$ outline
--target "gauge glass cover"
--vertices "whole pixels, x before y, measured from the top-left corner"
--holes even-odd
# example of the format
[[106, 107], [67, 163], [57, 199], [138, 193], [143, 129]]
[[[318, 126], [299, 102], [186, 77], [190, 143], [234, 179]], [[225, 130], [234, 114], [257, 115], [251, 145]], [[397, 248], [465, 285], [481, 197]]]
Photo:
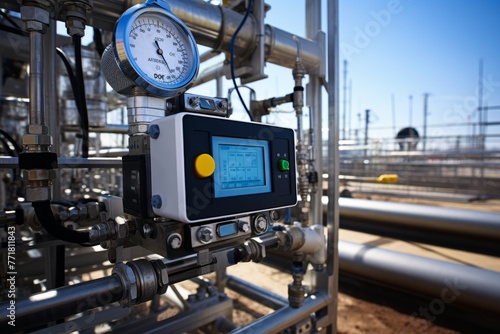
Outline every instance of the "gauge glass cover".
[[162, 96], [174, 96], [186, 90], [194, 80], [198, 72], [199, 62], [197, 46], [192, 35], [185, 25], [169, 11], [151, 6], [134, 11], [131, 15], [124, 14], [118, 22], [115, 35], [116, 56], [125, 75], [148, 92], [154, 94]]

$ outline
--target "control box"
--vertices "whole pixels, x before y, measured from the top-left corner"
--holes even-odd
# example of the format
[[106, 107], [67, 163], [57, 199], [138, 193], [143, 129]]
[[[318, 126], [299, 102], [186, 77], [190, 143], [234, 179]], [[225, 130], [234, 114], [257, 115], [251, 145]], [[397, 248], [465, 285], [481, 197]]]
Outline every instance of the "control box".
[[259, 212], [293, 206], [297, 203], [294, 130], [259, 123], [235, 121], [219, 117], [188, 113], [181, 113], [152, 121], [150, 146], [151, 152], [151, 204], [154, 213], [159, 216], [187, 223], [213, 221], [247, 215]]

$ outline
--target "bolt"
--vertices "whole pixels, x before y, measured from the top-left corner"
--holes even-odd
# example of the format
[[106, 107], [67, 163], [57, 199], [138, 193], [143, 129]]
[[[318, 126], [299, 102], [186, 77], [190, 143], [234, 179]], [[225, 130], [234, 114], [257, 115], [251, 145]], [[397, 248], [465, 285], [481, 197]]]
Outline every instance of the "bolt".
[[264, 216], [260, 215], [255, 219], [254, 226], [256, 232], [258, 233], [262, 233], [266, 231], [268, 226], [267, 220]]
[[204, 243], [208, 243], [213, 240], [214, 236], [212, 228], [208, 227], [202, 227], [198, 230], [197, 235], [197, 236], [200, 242]]
[[189, 98], [189, 103], [192, 107], [196, 107], [200, 104], [200, 100], [199, 97], [193, 97]]
[[149, 133], [151, 138], [153, 139], [157, 139], [159, 137], [160, 133], [160, 129], [158, 125], [154, 124], [152, 124], [151, 126], [150, 124]]
[[155, 208], [161, 208], [162, 204], [162, 200], [160, 195], [153, 195], [151, 201], [151, 205]]
[[247, 222], [241, 221], [240, 221], [238, 225], [240, 231], [245, 233], [249, 232], [250, 228], [250, 226]]
[[148, 225], [150, 224], [146, 224], [144, 225], [143, 226], [143, 233], [145, 238], [146, 236], [146, 238], [150, 236], [151, 236], [152, 232], [152, 230], [151, 226]]
[[227, 107], [227, 102], [224, 100], [222, 100], [218, 102], [218, 109], [226, 109]]
[[280, 219], [280, 214], [277, 210], [274, 210], [270, 211], [270, 216], [273, 221], [276, 221]]
[[174, 249], [178, 249], [180, 248], [182, 244], [182, 240], [181, 236], [177, 233], [173, 233], [175, 234], [170, 235], [167, 241], [171, 248]]
[[78, 220], [80, 218], [79, 214], [79, 210], [75, 208], [74, 208], [70, 210], [69, 215], [69, 220], [74, 221]]

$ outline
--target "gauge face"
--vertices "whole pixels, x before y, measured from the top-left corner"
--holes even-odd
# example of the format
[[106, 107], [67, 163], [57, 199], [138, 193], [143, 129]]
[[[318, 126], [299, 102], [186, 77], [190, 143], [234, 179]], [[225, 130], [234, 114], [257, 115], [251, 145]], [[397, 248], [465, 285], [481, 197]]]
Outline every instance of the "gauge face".
[[173, 96], [184, 91], [192, 82], [195, 78], [199, 67], [198, 51], [193, 37], [185, 25], [169, 11], [153, 7], [143, 7], [129, 15], [123, 15], [118, 22], [115, 32], [115, 43], [118, 60], [125, 75], [149, 93], [162, 96]]
[[190, 44], [186, 36], [175, 22], [165, 20], [165, 18], [156, 13], [145, 13], [137, 18], [132, 25], [129, 34], [129, 44], [131, 55], [136, 65], [149, 79], [159, 83], [173, 85], [181, 83], [190, 75], [190, 70], [193, 66], [193, 55], [190, 49]]

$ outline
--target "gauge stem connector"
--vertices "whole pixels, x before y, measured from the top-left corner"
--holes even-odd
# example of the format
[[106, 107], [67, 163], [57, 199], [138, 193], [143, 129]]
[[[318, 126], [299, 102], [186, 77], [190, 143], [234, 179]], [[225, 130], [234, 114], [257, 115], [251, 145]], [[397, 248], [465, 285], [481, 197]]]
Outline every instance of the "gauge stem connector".
[[62, 7], [61, 17], [65, 22], [66, 27], [68, 35], [72, 36], [76, 36], [83, 37], [85, 34], [85, 26], [87, 22], [87, 14], [91, 12], [93, 4], [91, 0], [62, 0]]

